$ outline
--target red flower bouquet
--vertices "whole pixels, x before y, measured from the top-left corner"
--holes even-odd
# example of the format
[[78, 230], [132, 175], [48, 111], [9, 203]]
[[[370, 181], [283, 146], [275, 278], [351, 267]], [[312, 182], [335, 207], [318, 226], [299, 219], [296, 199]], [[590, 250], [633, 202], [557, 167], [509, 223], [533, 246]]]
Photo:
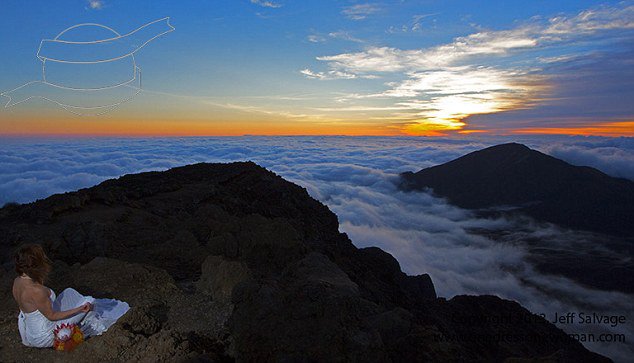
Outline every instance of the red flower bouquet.
[[54, 330], [54, 340], [53, 349], [60, 351], [71, 351], [78, 345], [84, 341], [84, 336], [79, 327], [75, 324], [62, 324], [56, 326]]

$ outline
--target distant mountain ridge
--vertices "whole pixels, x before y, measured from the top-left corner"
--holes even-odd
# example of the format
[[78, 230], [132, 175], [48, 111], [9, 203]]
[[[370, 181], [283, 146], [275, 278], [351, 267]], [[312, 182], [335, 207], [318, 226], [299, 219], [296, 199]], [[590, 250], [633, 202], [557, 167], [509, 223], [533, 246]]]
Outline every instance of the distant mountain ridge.
[[413, 172], [402, 173], [399, 187], [404, 190], [421, 190], [430, 187], [436, 195], [444, 197], [457, 206], [470, 209], [481, 209], [511, 206], [522, 212], [539, 220], [550, 222], [566, 227], [628, 237], [634, 236], [634, 182], [626, 179], [611, 177], [596, 169], [584, 166], [575, 166], [517, 143], [508, 143], [473, 152], [444, 164]]

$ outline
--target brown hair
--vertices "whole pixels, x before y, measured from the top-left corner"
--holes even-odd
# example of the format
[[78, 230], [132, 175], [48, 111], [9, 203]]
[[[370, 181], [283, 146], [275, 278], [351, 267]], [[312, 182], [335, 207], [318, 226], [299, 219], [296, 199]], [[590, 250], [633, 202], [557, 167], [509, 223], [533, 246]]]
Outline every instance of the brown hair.
[[26, 274], [33, 280], [41, 284], [46, 280], [51, 269], [51, 263], [49, 259], [46, 255], [41, 245], [37, 244], [28, 244], [20, 247], [16, 252], [14, 256], [15, 270], [18, 274]]

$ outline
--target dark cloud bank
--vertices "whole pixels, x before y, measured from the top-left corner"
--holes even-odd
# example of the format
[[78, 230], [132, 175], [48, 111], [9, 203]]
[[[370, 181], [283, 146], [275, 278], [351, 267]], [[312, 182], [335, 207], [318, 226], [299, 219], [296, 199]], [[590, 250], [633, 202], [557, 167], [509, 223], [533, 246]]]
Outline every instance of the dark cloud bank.
[[[535, 237], [563, 250], [577, 248], [577, 241], [593, 242], [587, 235], [528, 220], [484, 219], [425, 193], [405, 193], [396, 189], [394, 182], [401, 171], [412, 171], [445, 162], [469, 152], [498, 143], [516, 141], [577, 165], [593, 166], [613, 176], [634, 179], [634, 138], [528, 137], [498, 139], [487, 137], [468, 140], [386, 137], [243, 137], [239, 138], [56, 139], [0, 139], [0, 205], [12, 201], [24, 203], [53, 194], [90, 186], [124, 174], [168, 168], [198, 162], [223, 162], [251, 160], [306, 188], [310, 195], [324, 203], [339, 216], [341, 232], [346, 232], [357, 247], [378, 246], [394, 255], [408, 274], [430, 273], [440, 296], [449, 298], [457, 294], [493, 294], [518, 301], [535, 313], [545, 313], [549, 319], [556, 313], [579, 312], [625, 315], [628, 323], [616, 327], [574, 324], [558, 326], [569, 332], [624, 333], [628, 343], [587, 343], [589, 348], [609, 356], [618, 361], [625, 361], [634, 354], [632, 343], [634, 336], [634, 299], [627, 294], [589, 289], [565, 278], [539, 274], [528, 261], [527, 251], [519, 241]], [[511, 231], [501, 243], [468, 231], [480, 228]]]

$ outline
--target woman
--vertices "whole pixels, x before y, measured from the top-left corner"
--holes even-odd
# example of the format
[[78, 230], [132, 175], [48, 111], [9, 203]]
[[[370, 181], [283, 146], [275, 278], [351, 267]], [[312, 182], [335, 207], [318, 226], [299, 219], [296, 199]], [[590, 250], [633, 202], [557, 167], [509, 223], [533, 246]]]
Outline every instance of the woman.
[[[64, 323], [72, 323], [80, 325], [85, 335], [99, 335], [110, 326], [130, 308], [127, 304], [118, 300], [106, 299], [95, 299], [83, 296], [73, 289], [69, 288], [65, 290], [57, 297], [53, 291], [44, 285], [51, 268], [51, 264], [42, 247], [36, 244], [21, 246], [14, 256], [15, 268], [18, 275], [14, 280], [13, 289], [13, 295], [20, 309], [20, 313], [18, 317], [18, 325], [23, 344], [32, 347], [53, 347], [54, 335], [53, 331], [57, 325]], [[95, 314], [92, 301], [97, 308], [100, 304], [108, 309], [99, 309]]]

